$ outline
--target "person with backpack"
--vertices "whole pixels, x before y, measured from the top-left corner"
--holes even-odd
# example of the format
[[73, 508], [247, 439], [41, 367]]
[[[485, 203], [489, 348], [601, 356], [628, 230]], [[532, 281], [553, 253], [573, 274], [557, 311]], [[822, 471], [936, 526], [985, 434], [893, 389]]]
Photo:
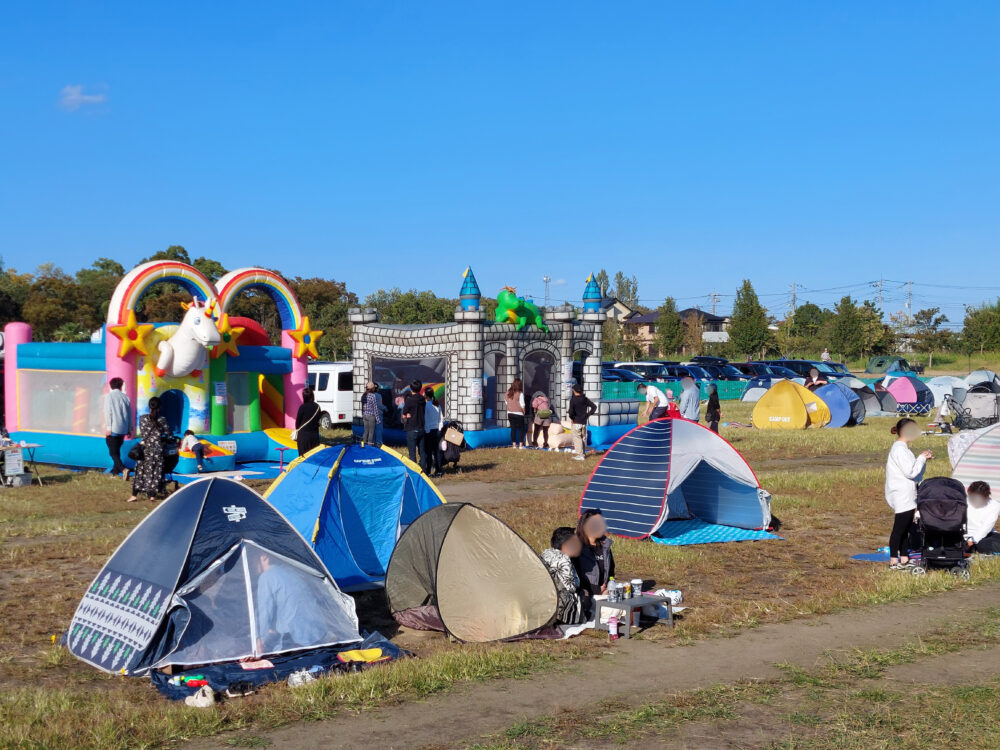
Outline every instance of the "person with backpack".
[[505, 395], [508, 419], [510, 427], [510, 438], [512, 446], [516, 449], [523, 448], [526, 443], [525, 410], [526, 406], [523, 391], [523, 384], [521, 378], [515, 378]]
[[307, 453], [320, 445], [320, 433], [319, 429], [320, 417], [322, 410], [320, 406], [316, 403], [313, 389], [307, 386], [302, 390], [302, 402], [296, 414], [294, 438], [296, 442], [299, 457]]
[[421, 454], [424, 454], [423, 441], [425, 426], [425, 414], [426, 408], [425, 399], [422, 392], [422, 382], [414, 379], [409, 386], [409, 392], [404, 396], [401, 414], [402, 425], [405, 432], [409, 458], [411, 462], [418, 463], [417, 453], [419, 445]]
[[549, 436], [549, 428], [552, 422], [553, 413], [549, 399], [545, 393], [538, 391], [532, 396], [531, 406], [534, 414], [532, 422], [533, 426], [532, 444], [537, 447], [540, 432], [544, 436], [543, 450], [549, 450], [548, 438]]

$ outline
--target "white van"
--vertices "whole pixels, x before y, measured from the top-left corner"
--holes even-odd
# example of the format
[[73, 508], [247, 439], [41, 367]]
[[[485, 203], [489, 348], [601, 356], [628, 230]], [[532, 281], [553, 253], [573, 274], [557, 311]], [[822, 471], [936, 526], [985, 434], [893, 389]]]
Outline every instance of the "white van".
[[320, 417], [320, 429], [328, 429], [336, 424], [351, 424], [353, 420], [353, 365], [349, 362], [334, 362], [319, 361], [308, 363], [308, 385], [313, 389], [316, 402], [322, 410]]

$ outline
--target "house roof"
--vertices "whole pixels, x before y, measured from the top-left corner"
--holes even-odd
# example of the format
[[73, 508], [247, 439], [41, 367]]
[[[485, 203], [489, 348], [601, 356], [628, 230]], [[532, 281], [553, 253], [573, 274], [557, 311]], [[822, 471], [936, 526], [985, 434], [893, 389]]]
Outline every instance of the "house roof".
[[656, 310], [648, 313], [634, 315], [628, 318], [627, 323], [632, 324], [641, 325], [655, 323], [658, 318], [659, 314]]
[[703, 318], [703, 323], [722, 323], [728, 320], [728, 316], [720, 316], [701, 310], [698, 308], [688, 308], [683, 310], [679, 311], [679, 315], [683, 318], [699, 315]]

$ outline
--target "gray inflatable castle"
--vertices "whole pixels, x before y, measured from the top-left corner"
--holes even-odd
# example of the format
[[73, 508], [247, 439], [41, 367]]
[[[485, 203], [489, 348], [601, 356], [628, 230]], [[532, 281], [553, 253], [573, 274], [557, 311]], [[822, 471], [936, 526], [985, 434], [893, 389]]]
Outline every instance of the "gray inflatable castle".
[[351, 308], [355, 431], [361, 431], [361, 397], [368, 380], [376, 383], [389, 410], [385, 422], [385, 440], [400, 443], [399, 404], [411, 381], [418, 380], [435, 388], [446, 419], [461, 422], [469, 447], [510, 444], [504, 393], [517, 376], [523, 380], [526, 399], [539, 391], [548, 395], [557, 418], [565, 419], [573, 382], [582, 382], [586, 395], [602, 408], [590, 421], [591, 443], [607, 444], [625, 431], [615, 422], [630, 421], [634, 427], [634, 405], [622, 405], [632, 416], [617, 415], [613, 404], [600, 403], [602, 392], [601, 366], [603, 313], [600, 290], [591, 275], [584, 292], [582, 310], [568, 304], [539, 311], [532, 303], [515, 296], [512, 289], [501, 290], [496, 319], [515, 322], [488, 320], [481, 304], [483, 298], [471, 268], [466, 270], [453, 323], [398, 325], [380, 323], [375, 309]]

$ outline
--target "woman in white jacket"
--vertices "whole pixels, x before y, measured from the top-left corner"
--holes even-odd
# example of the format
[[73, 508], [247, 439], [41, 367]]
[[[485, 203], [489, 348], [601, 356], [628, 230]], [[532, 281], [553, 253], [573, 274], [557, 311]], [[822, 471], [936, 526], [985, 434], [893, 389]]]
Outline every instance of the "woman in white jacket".
[[911, 419], [905, 418], [898, 421], [891, 431], [897, 437], [889, 453], [887, 461], [885, 491], [886, 501], [895, 513], [894, 521], [889, 541], [890, 568], [895, 570], [906, 569], [910, 566], [908, 546], [904, 546], [912, 524], [916, 509], [917, 487], [923, 476], [927, 460], [932, 458], [931, 451], [926, 451], [915, 457], [908, 444], [920, 436], [919, 426]]

